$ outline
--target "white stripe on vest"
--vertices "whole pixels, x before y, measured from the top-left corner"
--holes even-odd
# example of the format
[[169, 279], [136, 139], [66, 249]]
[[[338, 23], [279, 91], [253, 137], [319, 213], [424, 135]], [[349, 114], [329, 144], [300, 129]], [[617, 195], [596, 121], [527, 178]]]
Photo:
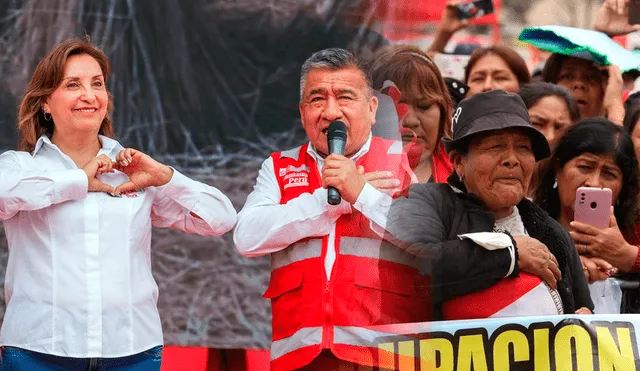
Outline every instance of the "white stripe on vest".
[[307, 328], [302, 328], [289, 337], [272, 342], [270, 354], [270, 358], [272, 361], [289, 353], [304, 347], [322, 344], [322, 327], [309, 327]]
[[282, 250], [271, 254], [271, 260], [272, 270], [274, 270], [291, 264], [297, 262], [312, 258], [317, 258], [321, 256], [322, 244], [322, 239], [311, 239], [309, 240], [297, 242]]

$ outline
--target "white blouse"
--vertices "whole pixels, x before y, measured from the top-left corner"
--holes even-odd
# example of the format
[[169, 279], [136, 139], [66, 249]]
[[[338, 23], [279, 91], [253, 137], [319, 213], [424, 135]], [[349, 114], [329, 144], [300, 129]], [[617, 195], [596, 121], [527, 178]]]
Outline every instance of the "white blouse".
[[[88, 180], [84, 170], [80, 169], [46, 137], [41, 136], [33, 153], [10, 151], [0, 154], [0, 220], [4, 222], [9, 248], [9, 258], [5, 281], [5, 297], [7, 306], [0, 334], [0, 345], [18, 347], [38, 352], [67, 357], [120, 357], [138, 353], [163, 343], [162, 329], [157, 307], [158, 289], [151, 272], [150, 250], [152, 226], [176, 228], [186, 232], [209, 236], [220, 235], [232, 229], [236, 220], [236, 212], [228, 198], [215, 188], [190, 179], [176, 171], [168, 184], [160, 187], [151, 187], [116, 198], [105, 193], [88, 192]], [[123, 147], [116, 141], [100, 135], [102, 147], [98, 155], [105, 154], [113, 159]], [[114, 187], [129, 180], [123, 172], [97, 175], [101, 181]], [[197, 214], [201, 219], [191, 216], [190, 212]]]

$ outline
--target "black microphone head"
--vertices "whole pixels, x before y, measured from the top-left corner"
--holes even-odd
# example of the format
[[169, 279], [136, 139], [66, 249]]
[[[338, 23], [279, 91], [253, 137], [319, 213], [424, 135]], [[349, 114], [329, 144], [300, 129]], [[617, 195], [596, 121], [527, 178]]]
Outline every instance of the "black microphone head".
[[335, 121], [331, 122], [328, 128], [328, 132], [327, 134], [328, 140], [339, 139], [346, 141], [347, 137], [346, 125], [341, 121]]

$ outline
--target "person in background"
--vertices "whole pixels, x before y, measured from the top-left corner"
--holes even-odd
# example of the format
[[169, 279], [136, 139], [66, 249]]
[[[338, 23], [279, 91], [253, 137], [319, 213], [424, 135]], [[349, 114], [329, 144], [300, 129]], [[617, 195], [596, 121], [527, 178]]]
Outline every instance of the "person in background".
[[[632, 25], [628, 23], [629, 17], [630, 4], [629, 0], [604, 0], [599, 9], [593, 27], [596, 30], [605, 33], [610, 37], [621, 36], [640, 30], [640, 25]], [[627, 93], [636, 90], [636, 82], [640, 74], [640, 69], [633, 69], [622, 74], [623, 82], [623, 87]]]
[[623, 82], [623, 87], [625, 91], [630, 92], [634, 91], [635, 90], [636, 82], [640, 76], [640, 70], [636, 69], [632, 69], [634, 70], [627, 71], [623, 73], [622, 72]]
[[[537, 129], [545, 136], [551, 148], [554, 148], [558, 139], [567, 128], [579, 119], [579, 113], [576, 102], [571, 95], [564, 89], [558, 86], [548, 83], [533, 83], [525, 85], [520, 91], [519, 94], [528, 109], [532, 124]], [[528, 194], [532, 197], [539, 181], [541, 168], [544, 168], [548, 160], [546, 159], [537, 163], [533, 174]]]
[[448, 179], [448, 184], [412, 184], [408, 197], [397, 198], [390, 208], [387, 226], [388, 238], [398, 246], [420, 257], [422, 271], [431, 277], [430, 295], [435, 307], [435, 319], [449, 320], [515, 316], [589, 313], [593, 307], [577, 253], [566, 230], [525, 197], [535, 162], [549, 156], [549, 146], [543, 135], [532, 127], [526, 107], [518, 95], [499, 90], [477, 94], [462, 101], [453, 120], [453, 138], [444, 140], [455, 170]]
[[593, 28], [598, 31], [606, 33], [610, 37], [625, 35], [636, 31], [640, 31], [640, 25], [632, 25], [628, 23], [629, 17], [630, 0], [604, 0], [598, 11]]
[[531, 77], [526, 63], [522, 57], [514, 50], [505, 46], [492, 46], [476, 49], [472, 54], [465, 69], [465, 83], [470, 87], [466, 97], [470, 97], [480, 92], [485, 92], [498, 89], [504, 90], [508, 92], [517, 93], [523, 85], [529, 83]]
[[449, 77], [444, 78], [444, 79], [450, 94], [454, 108], [456, 108], [462, 100], [466, 97], [469, 87], [461, 81], [457, 79]]
[[[456, 6], [464, 2], [463, 0], [447, 0], [446, 5], [441, 17], [440, 22], [437, 28], [432, 42], [427, 52], [430, 55], [444, 52], [446, 45], [455, 33], [467, 27], [468, 25], [468, 20], [460, 20]], [[461, 47], [465, 53], [471, 51], [472, 53], [475, 49], [474, 45], [469, 47]]]
[[20, 106], [18, 121], [20, 140], [18, 151], [9, 151], [0, 155], [0, 219], [4, 225], [8, 241], [9, 255], [5, 286], [7, 308], [0, 333], [1, 353], [0, 370], [160, 370], [163, 340], [161, 324], [157, 307], [158, 288], [151, 273], [150, 252], [152, 227], [169, 227], [206, 236], [220, 235], [232, 229], [236, 220], [236, 213], [229, 199], [216, 189], [190, 179], [171, 168], [134, 149], [124, 148], [114, 139], [111, 119], [112, 101], [106, 86], [110, 72], [108, 58], [93, 44], [81, 39], [67, 39], [56, 46], [38, 63]]
[[[374, 94], [368, 66], [348, 51], [334, 48], [316, 52], [303, 64], [300, 81], [300, 112], [302, 124], [309, 139], [307, 144], [288, 150], [274, 153], [264, 161], [255, 186], [239, 215], [234, 237], [235, 246], [244, 257], [271, 256], [271, 278], [264, 296], [272, 301], [272, 331], [271, 370], [354, 370], [360, 364], [376, 367], [377, 351], [368, 341], [378, 333], [368, 329], [370, 325], [418, 322], [428, 317], [423, 297], [413, 285], [420, 277], [412, 255], [381, 241], [392, 197], [368, 183], [366, 173], [392, 173], [391, 187], [403, 189], [407, 171], [400, 165], [407, 159], [399, 142], [372, 136], [370, 127], [374, 124], [378, 101]], [[344, 155], [329, 152], [327, 135], [330, 124], [338, 120], [345, 124], [347, 133]], [[336, 205], [328, 204], [328, 187], [334, 187], [341, 193], [341, 202]], [[394, 304], [382, 308], [383, 302]]]
[[640, 126], [637, 124], [640, 120], [640, 92], [637, 92], [630, 95], [627, 99], [625, 103], [625, 118], [623, 122], [623, 126], [627, 132], [631, 137], [635, 150], [636, 158], [640, 158]]
[[[590, 284], [608, 279], [614, 267], [626, 273], [640, 270], [639, 240], [636, 230], [638, 211], [638, 196], [640, 189], [638, 178], [639, 171], [632, 140], [622, 127], [602, 118], [595, 118], [581, 121], [570, 127], [560, 139], [547, 167], [543, 172], [534, 200], [554, 218], [569, 230], [581, 260], [584, 274]], [[573, 220], [576, 191], [581, 186], [589, 187], [608, 188], [612, 191], [612, 204], [609, 228], [601, 229], [578, 222]], [[591, 286], [592, 293], [599, 288]]]
[[624, 109], [622, 97], [623, 91], [623, 81], [621, 71], [617, 66], [599, 67], [591, 61], [583, 58], [571, 57], [555, 53], [547, 59], [542, 75], [543, 81], [561, 86], [570, 92], [576, 100], [580, 114], [580, 119], [599, 117], [604, 117], [621, 126], [624, 119]]
[[575, 99], [564, 89], [558, 86], [548, 83], [531, 83], [522, 87], [519, 93], [528, 110], [531, 119], [532, 125], [544, 135], [548, 142], [551, 148], [554, 148], [557, 141], [564, 131], [568, 127], [579, 120], [579, 111]]
[[[465, 70], [465, 84], [469, 86], [467, 98], [477, 93], [496, 89], [500, 89], [510, 92], [517, 93], [521, 86], [530, 82], [531, 76], [525, 61], [517, 52], [510, 48], [503, 46], [492, 46], [488, 47], [474, 47], [469, 61]], [[468, 26], [468, 20], [460, 20], [456, 6], [466, 1], [462, 0], [447, 0], [446, 5], [432, 43], [427, 51], [428, 56], [443, 52], [448, 42], [455, 33]]]
[[400, 45], [395, 45], [379, 49], [374, 55], [371, 62], [371, 71], [374, 89], [381, 90], [386, 81], [391, 81], [399, 88], [401, 95], [399, 103], [407, 106], [407, 112], [401, 121], [402, 127], [402, 139], [404, 144], [412, 147], [407, 153], [418, 182], [446, 182], [446, 178], [450, 175], [452, 168], [441, 140], [444, 137], [450, 137], [451, 132], [452, 103], [447, 87], [437, 67], [427, 55], [416, 47]]

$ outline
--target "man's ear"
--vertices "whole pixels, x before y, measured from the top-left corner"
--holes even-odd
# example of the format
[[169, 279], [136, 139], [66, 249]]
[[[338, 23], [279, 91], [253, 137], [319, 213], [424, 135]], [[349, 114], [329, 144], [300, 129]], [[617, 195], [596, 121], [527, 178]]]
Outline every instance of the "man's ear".
[[463, 156], [456, 151], [454, 150], [450, 152], [449, 157], [450, 160], [458, 177], [462, 177], [464, 173], [465, 161], [466, 163], [464, 156]]
[[375, 95], [371, 95], [373, 96], [369, 99], [369, 105], [368, 103], [369, 108], [369, 112], [371, 116], [371, 121], [372, 125], [376, 123], [375, 122], [376, 114], [379, 103], [378, 99]]
[[304, 120], [303, 107], [303, 103], [301, 100], [299, 104], [299, 108], [300, 118], [302, 123], [303, 129], [305, 126]]

